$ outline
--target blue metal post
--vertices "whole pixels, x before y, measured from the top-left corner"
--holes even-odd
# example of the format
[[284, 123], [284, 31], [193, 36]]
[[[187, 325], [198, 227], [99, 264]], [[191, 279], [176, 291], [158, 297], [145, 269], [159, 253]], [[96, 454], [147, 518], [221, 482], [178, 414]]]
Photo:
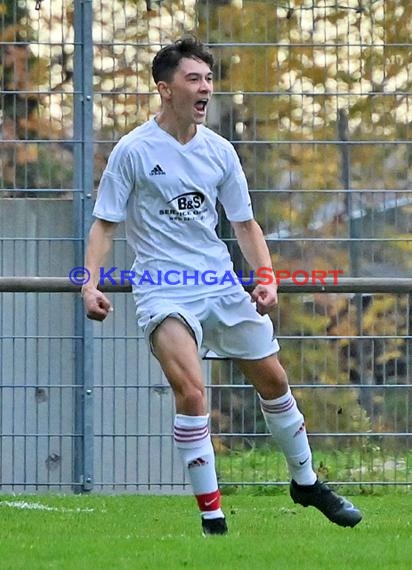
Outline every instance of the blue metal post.
[[[93, 137], [93, 75], [92, 0], [75, 0], [74, 5], [75, 48], [74, 59], [74, 171], [74, 200], [75, 254], [76, 266], [83, 266], [85, 242], [91, 219], [92, 205], [94, 158]], [[75, 360], [76, 364], [75, 413], [75, 437], [73, 471], [74, 489], [77, 492], [91, 491], [93, 487], [94, 436], [93, 417], [93, 352], [94, 348], [93, 335], [93, 324], [85, 316], [80, 295], [75, 296], [75, 325], [76, 347]]]

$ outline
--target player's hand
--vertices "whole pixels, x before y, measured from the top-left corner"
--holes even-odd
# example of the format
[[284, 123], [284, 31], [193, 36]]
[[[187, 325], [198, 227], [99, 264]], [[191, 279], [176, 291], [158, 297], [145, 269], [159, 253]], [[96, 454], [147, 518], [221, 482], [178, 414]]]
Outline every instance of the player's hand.
[[113, 311], [112, 305], [107, 297], [100, 291], [96, 288], [89, 288], [85, 289], [82, 289], [82, 294], [85, 310], [88, 318], [93, 320], [102, 321], [106, 318], [109, 313]]
[[278, 304], [277, 286], [276, 282], [268, 285], [258, 284], [254, 289], [251, 294], [252, 299], [256, 302], [257, 310], [261, 315], [266, 314], [273, 310]]

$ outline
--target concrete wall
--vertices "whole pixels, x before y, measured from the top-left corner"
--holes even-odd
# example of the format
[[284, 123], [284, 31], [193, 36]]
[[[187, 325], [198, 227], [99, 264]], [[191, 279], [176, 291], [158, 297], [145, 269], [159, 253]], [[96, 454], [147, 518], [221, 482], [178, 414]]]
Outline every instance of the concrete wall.
[[[0, 483], [2, 491], [72, 490], [76, 441], [82, 434], [76, 434], [75, 420], [76, 392], [81, 389], [82, 378], [76, 377], [76, 355], [82, 339], [75, 337], [74, 309], [77, 295], [67, 293], [2, 293], [0, 297], [0, 428], [2, 436], [0, 446]], [[92, 400], [94, 420], [94, 446], [89, 451], [94, 457], [94, 490], [103, 491], [180, 492], [186, 488], [180, 463], [171, 438], [174, 410], [171, 391], [156, 361], [150, 354], [135, 321], [135, 311], [132, 294], [118, 293], [111, 295], [115, 311], [104, 323], [94, 323], [94, 396]], [[72, 200], [37, 199], [0, 199], [0, 270], [2, 276], [67, 276], [74, 263], [74, 228]], [[121, 237], [115, 243], [113, 261], [119, 268], [129, 269], [132, 260], [130, 251]]]

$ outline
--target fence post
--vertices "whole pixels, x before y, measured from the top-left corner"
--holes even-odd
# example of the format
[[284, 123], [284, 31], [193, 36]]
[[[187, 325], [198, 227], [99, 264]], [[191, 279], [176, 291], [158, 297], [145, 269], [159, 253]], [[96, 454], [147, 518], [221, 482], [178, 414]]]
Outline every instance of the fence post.
[[[85, 240], [91, 218], [94, 179], [93, 118], [93, 75], [92, 0], [74, 0], [74, 34], [75, 42], [73, 83], [74, 82], [74, 205], [75, 250], [74, 254], [75, 266], [83, 266]], [[94, 389], [93, 382], [93, 324], [85, 317], [81, 298], [76, 294], [75, 301], [75, 365], [76, 381], [75, 396], [73, 481], [75, 492], [91, 491], [93, 487], [94, 439], [93, 412]]]
[[[357, 222], [354, 215], [353, 191], [351, 185], [351, 164], [350, 155], [348, 118], [346, 113], [343, 109], [339, 109], [338, 114], [338, 137], [342, 144], [340, 146], [342, 162], [342, 168], [341, 179], [344, 187], [346, 199], [345, 202], [349, 226], [348, 230], [349, 242], [349, 255], [350, 275], [353, 277], [359, 277], [360, 260], [359, 241], [360, 235], [359, 230], [360, 218]], [[357, 334], [361, 337], [353, 341], [353, 346], [355, 350], [355, 359], [357, 362], [361, 385], [368, 385], [373, 381], [372, 376], [368, 373], [367, 356], [367, 346], [363, 337], [363, 302], [361, 293], [355, 293], [354, 299], [356, 310], [356, 318]], [[371, 390], [360, 390], [360, 399], [364, 408], [370, 413], [372, 404], [371, 399]]]

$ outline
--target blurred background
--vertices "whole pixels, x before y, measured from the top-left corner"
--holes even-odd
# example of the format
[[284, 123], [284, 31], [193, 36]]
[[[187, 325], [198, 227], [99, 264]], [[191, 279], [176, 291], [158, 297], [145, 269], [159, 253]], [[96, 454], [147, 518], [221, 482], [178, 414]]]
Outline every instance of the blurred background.
[[[71, 268], [81, 266], [96, 188], [110, 152], [120, 137], [155, 114], [160, 102], [150, 74], [151, 59], [160, 47], [190, 32], [209, 44], [216, 58], [215, 94], [208, 112], [208, 125], [234, 144], [247, 175], [255, 212], [267, 238], [276, 270], [342, 270], [345, 277], [385, 278], [387, 292], [327, 293], [283, 293], [273, 319], [282, 348], [280, 355], [307, 421], [317, 470], [323, 478], [365, 490], [375, 485], [409, 485], [412, 479], [411, 429], [412, 291], [398, 290], [393, 279], [412, 277], [412, 88], [412, 4], [407, 0], [258, 0], [102, 0], [65, 2], [58, 0], [5, 0], [0, 3], [0, 276], [67, 277]], [[181, 492], [188, 488], [171, 440], [173, 405], [169, 387], [136, 328], [132, 296], [114, 292], [115, 313], [104, 324], [86, 322], [78, 294], [51, 291], [18, 293], [2, 289], [0, 296], [0, 483], [2, 491], [102, 491]], [[204, 361], [220, 480], [227, 492], [246, 486], [273, 488], [288, 481], [284, 461], [267, 434], [255, 394], [229, 361]], [[132, 259], [120, 227], [111, 262], [120, 269], [129, 269]], [[246, 270], [223, 212], [218, 230], [227, 243], [238, 269]]]

